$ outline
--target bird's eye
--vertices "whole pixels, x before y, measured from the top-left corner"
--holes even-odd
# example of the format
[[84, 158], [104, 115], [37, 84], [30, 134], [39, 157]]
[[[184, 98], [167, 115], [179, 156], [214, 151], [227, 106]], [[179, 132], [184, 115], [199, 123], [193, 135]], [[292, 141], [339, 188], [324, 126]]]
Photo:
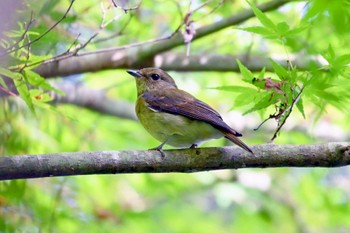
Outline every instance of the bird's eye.
[[152, 74], [151, 77], [153, 80], [157, 80], [160, 79], [160, 75], [158, 74]]

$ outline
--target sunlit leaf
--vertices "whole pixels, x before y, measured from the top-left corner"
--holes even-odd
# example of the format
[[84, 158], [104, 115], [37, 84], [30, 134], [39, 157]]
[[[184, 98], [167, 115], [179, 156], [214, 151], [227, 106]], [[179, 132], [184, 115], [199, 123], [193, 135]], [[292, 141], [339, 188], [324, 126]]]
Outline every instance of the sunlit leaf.
[[315, 18], [317, 15], [323, 13], [326, 8], [329, 2], [329, 0], [311, 0], [307, 6], [306, 10], [307, 10], [305, 15], [304, 16], [303, 20], [306, 21]]
[[17, 80], [22, 78], [22, 77], [19, 73], [10, 71], [10, 70], [2, 68], [1, 66], [0, 68], [0, 75], [3, 75], [7, 77], [15, 80], [17, 79]]
[[304, 119], [306, 118], [305, 115], [303, 103], [302, 97], [301, 99], [300, 97], [299, 101], [296, 102], [296, 106], [299, 111], [302, 115]]
[[242, 93], [235, 98], [234, 103], [231, 109], [231, 110], [236, 109], [239, 107], [243, 107], [249, 105], [254, 101], [255, 96], [254, 94], [256, 93], [251, 93], [250, 95], [247, 93]]
[[255, 6], [255, 4], [249, 1], [247, 1], [248, 3], [251, 7], [254, 13], [257, 18], [265, 27], [274, 31], [276, 31], [276, 26], [262, 11]]
[[343, 67], [341, 66], [346, 66], [350, 65], [350, 54], [344, 54], [346, 55], [339, 56], [339, 57], [335, 59], [334, 64], [335, 62], [336, 66]]
[[254, 33], [261, 35], [265, 37], [276, 37], [276, 33], [273, 31], [271, 31], [271, 30], [264, 27], [258, 26], [253, 26], [255, 27], [250, 27], [240, 28], [238, 29]]
[[285, 35], [289, 30], [289, 25], [285, 22], [281, 22], [276, 25], [277, 32], [281, 35]]
[[22, 98], [26, 103], [30, 110], [34, 113], [35, 113], [35, 110], [33, 104], [32, 99], [30, 94], [26, 83], [23, 78], [19, 79], [14, 79], [14, 81], [16, 88], [18, 92]]
[[[39, 55], [30, 54], [29, 59], [26, 57], [22, 56], [20, 57], [20, 61], [23, 61], [18, 66], [29, 64], [30, 64], [30, 69], [33, 69], [38, 66], [44, 61], [52, 57], [52, 55], [51, 54], [39, 56]], [[25, 49], [22, 49], [23, 54], [24, 53], [28, 53], [29, 52]]]
[[254, 77], [252, 73], [237, 59], [236, 61], [239, 67], [240, 71], [243, 76], [244, 81], [251, 83], [251, 81], [252, 81]]
[[311, 25], [305, 24], [303, 25], [302, 25], [296, 28], [290, 30], [284, 35], [290, 37], [291, 37], [295, 36], [299, 34], [303, 31], [311, 27], [309, 26]]
[[35, 102], [45, 102], [52, 101], [52, 96], [47, 93], [45, 93], [41, 90], [37, 89], [31, 89], [30, 92], [30, 94], [32, 98], [34, 101]]
[[333, 62], [335, 58], [335, 53], [333, 49], [331, 44], [329, 44], [329, 46], [326, 52], [322, 53], [322, 56], [327, 60], [330, 65], [332, 65]]
[[269, 92], [267, 93], [265, 93], [255, 105], [250, 109], [243, 113], [243, 115], [245, 115], [252, 112], [265, 108], [266, 108], [271, 105], [271, 94], [273, 93]]
[[273, 68], [276, 73], [281, 80], [285, 80], [287, 79], [289, 75], [288, 76], [288, 71], [282, 66], [278, 63], [276, 62], [272, 59], [269, 60], [273, 63], [272, 64]]
[[37, 73], [30, 70], [25, 70], [24, 75], [25, 73], [25, 77], [31, 85], [36, 87], [40, 87], [47, 90], [53, 91], [61, 95], [65, 95], [65, 93], [49, 84], [46, 80], [46, 79], [41, 76]]
[[266, 69], [264, 66], [259, 74], [258, 73], [258, 78], [264, 78], [265, 77], [265, 73]]

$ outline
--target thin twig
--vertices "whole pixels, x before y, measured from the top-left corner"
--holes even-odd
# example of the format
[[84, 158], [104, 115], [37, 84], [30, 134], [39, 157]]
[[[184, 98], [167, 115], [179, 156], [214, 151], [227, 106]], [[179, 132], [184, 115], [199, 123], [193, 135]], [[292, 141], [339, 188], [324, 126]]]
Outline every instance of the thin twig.
[[27, 41], [28, 39], [26, 55], [26, 60], [24, 65], [19, 71], [19, 73], [22, 73], [23, 69], [27, 67], [28, 66], [28, 62], [30, 58], [30, 47], [31, 49], [30, 44], [30, 37], [27, 35], [26, 34]]
[[[84, 56], [91, 54], [96, 54], [113, 51], [117, 51], [131, 48], [140, 46], [154, 43], [170, 39], [180, 30], [183, 24], [184, 23], [181, 23], [172, 34], [164, 37], [153, 39], [147, 41], [134, 43], [116, 48], [109, 49], [103, 49], [96, 51], [84, 52]], [[73, 56], [80, 56], [77, 52], [83, 48], [86, 47], [88, 41], [89, 42], [97, 36], [99, 32], [96, 32], [85, 44], [76, 51], [72, 53], [67, 54], [66, 52], [49, 59], [42, 60], [28, 65], [27, 67], [39, 64], [41, 63], [44, 64], [55, 62], [66, 59]]]
[[73, 4], [75, 1], [76, 0], [71, 0], [71, 2], [69, 6], [63, 16], [53, 25], [46, 31], [42, 34], [33, 40], [19, 47], [14, 49], [8, 50], [5, 53], [1, 54], [0, 53], [0, 57], [11, 53], [19, 50], [20, 49], [32, 44], [38, 41], [48, 34], [51, 31], [60, 23], [66, 18], [73, 5]]
[[97, 32], [91, 36], [85, 43], [81, 45], [76, 47], [74, 50], [70, 51], [68, 50], [65, 52], [52, 58], [39, 61], [30, 64], [26, 67], [30, 66], [33, 66], [39, 64], [45, 64], [61, 60], [74, 56], [78, 56], [78, 52], [82, 49], [86, 47], [99, 33], [100, 32]]
[[[214, 12], [223, 4], [224, 0], [220, 0], [216, 6], [209, 12], [205, 14], [206, 15], [198, 19], [196, 19], [196, 23], [197, 22], [212, 14]], [[208, 0], [208, 1], [202, 4], [198, 7], [191, 11], [193, 12], [197, 11], [203, 7], [214, 1], [215, 0]]]
[[[33, 22], [35, 22], [35, 19], [33, 19], [33, 12], [32, 10], [29, 21], [28, 23], [24, 23], [25, 25], [25, 29], [21, 36], [13, 45], [6, 49], [7, 51], [10, 50], [14, 49], [20, 42], [24, 40]], [[0, 56], [2, 56], [6, 54], [1, 54]]]
[[256, 131], [259, 130], [261, 126], [269, 120], [275, 118], [275, 116], [274, 115], [270, 115], [270, 116], [261, 122], [257, 127], [252, 130]]
[[109, 36], [102, 38], [94, 40], [93, 43], [95, 44], [109, 40], [114, 38], [123, 34], [124, 31], [131, 21], [131, 20], [133, 16], [131, 13], [130, 16], [127, 21], [120, 30]]
[[67, 54], [70, 53], [71, 50], [75, 44], [79, 44], [77, 43], [79, 39], [80, 35], [81, 37], [81, 32], [80, 34], [79, 32], [75, 39], [71, 44], [68, 49], [67, 49], [65, 53]]
[[300, 99], [300, 98], [305, 86], [303, 86], [300, 91], [296, 97], [293, 101], [292, 104], [280, 115], [282, 116], [286, 113], [285, 117], [284, 118], [284, 119], [281, 124], [280, 123], [274, 134], [272, 138], [271, 137], [271, 142], [275, 141], [274, 140], [277, 136], [277, 135], [285, 123], [287, 119], [291, 113], [294, 106]]
[[[104, 49], [100, 49], [96, 51], [91, 51], [85, 52], [81, 54], [74, 55], [78, 57], [82, 56], [97, 55], [103, 53], [110, 53], [129, 49], [137, 47], [139, 47], [151, 44], [168, 40], [175, 36], [179, 31], [183, 25], [183, 21], [176, 29], [175, 31], [170, 34], [170, 35], [158, 38], [148, 40], [148, 41], [139, 42], [122, 46], [118, 47], [108, 48]], [[65, 59], [66, 59], [72, 56], [66, 55], [68, 56], [57, 56], [53, 58], [49, 59], [49, 61], [43, 60], [43, 64], [45, 64], [53, 62], [58, 62]], [[267, 4], [261, 6], [263, 9], [263, 11], [268, 10], [274, 9], [276, 4], [278, 5], [277, 6], [283, 5], [281, 4], [277, 4], [278, 3], [279, 3], [279, 0], [275, 0], [271, 3]], [[248, 18], [252, 17], [253, 13], [250, 14], [252, 15], [248, 15], [247, 18]], [[246, 10], [242, 13], [246, 14]], [[274, 7], [271, 8], [270, 4]], [[239, 21], [241, 20], [243, 19], [239, 19]]]
[[18, 96], [13, 92], [9, 90], [8, 90], [0, 85], [0, 90], [1, 90], [8, 94], [12, 96], [16, 96], [14, 97]]
[[141, 0], [137, 5], [138, 6], [127, 8], [126, 8], [118, 6], [118, 4], [116, 4], [115, 0], [111, 0], [115, 8], [120, 8], [126, 13], [129, 11], [138, 9], [140, 6], [142, 2]]

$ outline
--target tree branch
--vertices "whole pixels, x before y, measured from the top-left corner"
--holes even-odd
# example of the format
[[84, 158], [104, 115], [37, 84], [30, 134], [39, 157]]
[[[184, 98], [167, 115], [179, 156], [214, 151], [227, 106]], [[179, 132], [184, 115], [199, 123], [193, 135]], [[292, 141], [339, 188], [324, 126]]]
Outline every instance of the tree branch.
[[58, 176], [97, 174], [142, 173], [181, 172], [185, 173], [223, 169], [254, 168], [281, 167], [336, 167], [350, 165], [350, 142], [335, 142], [333, 143], [311, 145], [280, 145], [268, 144], [252, 146], [255, 156], [248, 153], [237, 147], [205, 148], [170, 150], [165, 150], [165, 158], [162, 157], [158, 151], [111, 151], [89, 152], [77, 152], [38, 155], [6, 156], [0, 157], [0, 180], [21, 179]]
[[137, 120], [134, 104], [132, 104], [129, 102], [120, 100], [116, 100], [108, 97], [105, 90], [96, 90], [88, 88], [83, 85], [76, 84], [71, 82], [63, 82], [59, 83], [56, 83], [53, 85], [62, 91], [65, 92], [65, 96], [62, 96], [52, 91], [53, 102], [58, 103], [65, 103], [74, 105], [90, 109], [100, 113], [114, 116], [126, 119]]
[[[170, 38], [167, 37], [129, 45], [114, 48], [98, 50], [96, 51], [76, 54], [76, 56], [43, 64], [35, 68], [35, 71], [47, 78], [49, 77], [62, 76], [86, 72], [117, 68], [125, 68], [145, 66], [154, 66], [154, 61], [153, 57], [158, 54], [172, 49], [178, 46], [185, 44], [183, 37], [179, 32]], [[254, 16], [253, 11], [251, 10], [243, 10], [235, 15], [222, 20], [207, 26], [204, 26], [196, 30], [196, 35], [192, 41], [199, 39], [226, 28], [243, 22]], [[275, 0], [262, 4], [259, 8], [264, 12], [273, 10], [291, 1], [292, 0]]]
[[[217, 71], [222, 72], [227, 71], [236, 72], [240, 71], [236, 60], [239, 59], [250, 71], [261, 71], [265, 67], [267, 71], [274, 71], [272, 64], [269, 58], [265, 56], [240, 54], [241, 55], [228, 55], [212, 54], [192, 55], [189, 57], [183, 54], [167, 53], [166, 53], [155, 56], [154, 62], [154, 66], [158, 67], [164, 70], [171, 71]], [[287, 68], [290, 63], [297, 67], [300, 70], [309, 70], [310, 64], [314, 64], [317, 66], [321, 66], [321, 59], [315, 58], [317, 57], [309, 58], [302, 56], [294, 56], [290, 55], [291, 60], [287, 61], [287, 58], [283, 58], [275, 56], [271, 58], [276, 62]]]

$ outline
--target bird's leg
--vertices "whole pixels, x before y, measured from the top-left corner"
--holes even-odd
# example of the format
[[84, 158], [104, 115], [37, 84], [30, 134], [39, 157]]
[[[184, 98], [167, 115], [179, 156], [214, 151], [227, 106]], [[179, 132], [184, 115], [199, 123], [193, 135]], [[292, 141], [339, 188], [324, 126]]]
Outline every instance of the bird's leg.
[[198, 145], [195, 143], [193, 144], [188, 148], [192, 149], [197, 148]]
[[148, 149], [151, 150], [156, 150], [160, 152], [161, 153], [161, 157], [164, 158], [165, 156], [165, 154], [163, 150], [162, 149], [165, 144], [166, 144], [170, 137], [158, 146], [154, 148]]

